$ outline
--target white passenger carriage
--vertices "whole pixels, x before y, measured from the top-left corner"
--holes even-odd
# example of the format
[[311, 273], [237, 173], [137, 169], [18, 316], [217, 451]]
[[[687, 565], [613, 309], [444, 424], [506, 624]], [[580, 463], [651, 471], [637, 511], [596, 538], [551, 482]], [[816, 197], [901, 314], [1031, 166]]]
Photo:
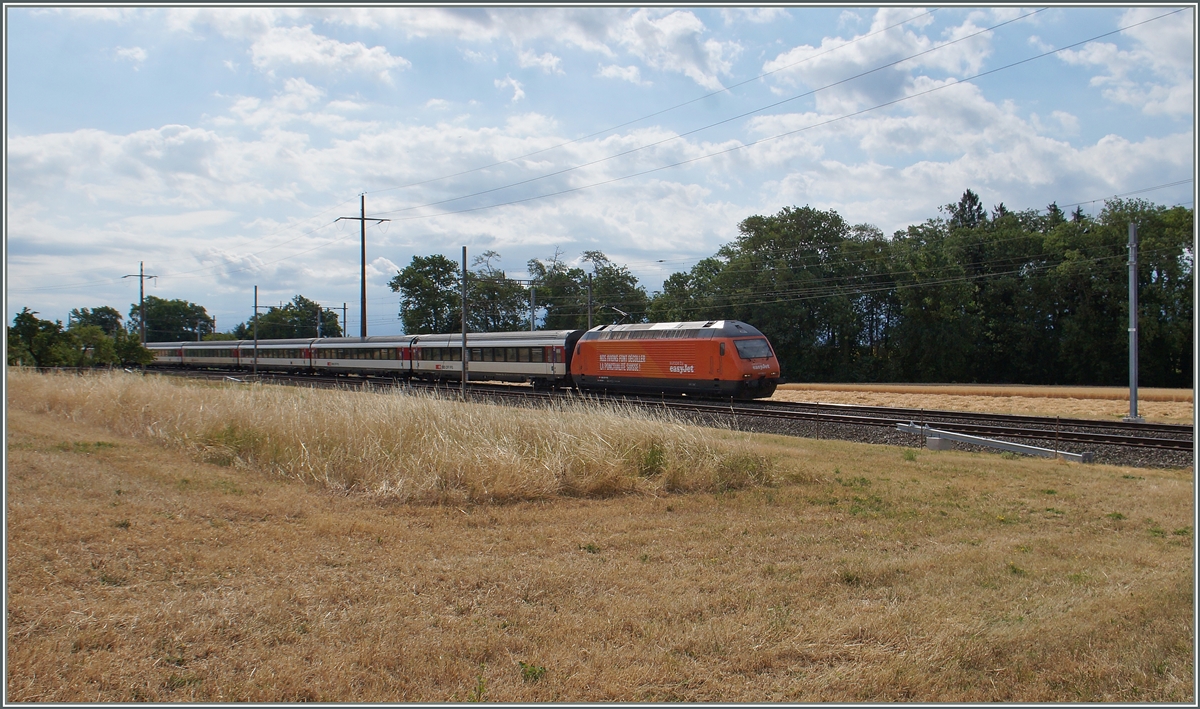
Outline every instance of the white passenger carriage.
[[154, 355], [154, 359], [151, 365], [168, 366], [178, 366], [182, 364], [183, 360], [183, 355], [182, 346], [184, 343], [176, 342], [174, 343], [153, 343], [145, 345]]
[[[239, 343], [235, 341], [208, 341], [206, 342], [185, 342], [177, 343], [181, 353], [181, 364], [201, 368], [207, 367], [224, 369], [239, 366]], [[154, 345], [146, 345], [153, 349]]]
[[[270, 340], [212, 341], [202, 342], [147, 343], [147, 347], [155, 353], [154, 366], [252, 370], [256, 363], [258, 371], [333, 372], [383, 376], [462, 380], [462, 334], [440, 334], [436, 335]], [[529, 382], [538, 388], [570, 385], [570, 360], [575, 344], [583, 332], [576, 330], [488, 333], [468, 333], [468, 378], [473, 381]]]
[[[573, 330], [490, 333], [467, 333], [468, 359], [468, 379], [474, 381], [498, 381], [529, 382], [537, 386], [555, 386], [568, 382], [570, 371], [568, 357], [581, 332]], [[412, 343], [412, 375], [428, 379], [462, 379], [462, 334], [444, 335], [423, 335], [414, 337]]]
[[332, 372], [354, 372], [366, 374], [393, 375], [407, 376], [411, 371], [412, 345], [413, 336], [376, 336], [365, 338], [325, 338], [311, 341], [312, 365], [314, 369]]
[[241, 368], [254, 368], [255, 358], [257, 352], [257, 369], [273, 371], [307, 371], [311, 365], [309, 350], [311, 338], [297, 339], [259, 340], [256, 349], [254, 340], [240, 342], [240, 353], [239, 360]]

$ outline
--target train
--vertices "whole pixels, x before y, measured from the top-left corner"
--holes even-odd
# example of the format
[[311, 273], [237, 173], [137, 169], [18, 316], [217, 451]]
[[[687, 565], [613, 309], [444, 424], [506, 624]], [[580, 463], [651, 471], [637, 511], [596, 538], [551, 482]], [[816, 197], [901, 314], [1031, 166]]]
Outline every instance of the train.
[[[644, 393], [746, 399], [771, 397], [781, 380], [780, 364], [768, 339], [755, 327], [737, 320], [602, 325], [586, 330], [548, 330], [467, 334], [467, 377], [469, 381], [523, 382], [537, 389], [574, 389], [585, 392]], [[178, 368], [305, 373], [337, 373], [384, 376], [405, 379], [462, 381], [462, 333], [365, 337], [146, 343], [155, 356], [149, 368]]]

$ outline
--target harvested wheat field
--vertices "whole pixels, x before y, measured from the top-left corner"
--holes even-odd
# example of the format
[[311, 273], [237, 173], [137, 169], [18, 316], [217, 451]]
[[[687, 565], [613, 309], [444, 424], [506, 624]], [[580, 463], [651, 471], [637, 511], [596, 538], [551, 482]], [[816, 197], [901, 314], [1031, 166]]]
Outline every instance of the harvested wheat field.
[[[1193, 477], [1190, 470], [1139, 470], [951, 451], [935, 452], [708, 430], [618, 409], [504, 409], [388, 393], [317, 391], [258, 385], [209, 385], [121, 374], [85, 377], [37, 375], [7, 371], [7, 701], [465, 701], [518, 702], [681, 701], [1193, 702]], [[394, 417], [424, 416], [424, 426]]]
[[[1128, 388], [1100, 387], [979, 385], [865, 384], [812, 384], [782, 384], [771, 399], [778, 401], [812, 402], [921, 409], [1109, 420], [1119, 420], [1129, 414]], [[1192, 424], [1194, 419], [1193, 390], [1139, 388], [1138, 413], [1149, 422], [1183, 424]]]

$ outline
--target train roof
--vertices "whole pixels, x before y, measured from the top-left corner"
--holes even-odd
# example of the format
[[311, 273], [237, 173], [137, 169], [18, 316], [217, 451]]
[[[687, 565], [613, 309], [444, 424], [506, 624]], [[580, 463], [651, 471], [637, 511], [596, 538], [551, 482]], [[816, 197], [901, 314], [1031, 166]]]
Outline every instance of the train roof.
[[587, 340], [618, 339], [643, 339], [696, 338], [763, 336], [761, 332], [749, 324], [735, 320], [717, 320], [713, 321], [696, 321], [661, 323], [640, 323], [620, 325], [602, 325], [587, 331], [581, 338]]
[[[560, 344], [567, 340], [572, 334], [580, 332], [576, 330], [534, 330], [536, 331], [484, 332], [467, 332], [467, 339], [468, 346], [498, 345], [519, 346], [523, 344]], [[461, 343], [461, 333], [444, 333], [417, 336], [415, 345], [434, 345], [440, 343]]]

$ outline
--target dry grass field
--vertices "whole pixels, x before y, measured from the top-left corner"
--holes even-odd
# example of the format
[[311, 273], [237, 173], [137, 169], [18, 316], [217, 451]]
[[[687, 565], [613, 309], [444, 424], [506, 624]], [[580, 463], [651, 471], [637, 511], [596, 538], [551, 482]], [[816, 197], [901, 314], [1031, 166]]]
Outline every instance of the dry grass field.
[[[360, 452], [281, 430], [327, 410], [359, 414], [361, 423], [330, 435], [382, 436], [377, 418], [408, 404], [398, 395], [207, 386], [119, 376], [115, 381], [7, 373], [7, 701], [694, 701], [1193, 702], [1194, 481], [1191, 470], [1140, 470], [950, 451], [939, 452], [714, 431], [644, 418], [630, 428], [625, 412], [506, 410], [413, 398], [412, 405], [443, 428], [465, 417], [486, 430], [480, 439], [461, 429], [442, 432], [443, 453], [415, 459], [397, 437]], [[504, 463], [516, 448], [532, 455], [526, 474], [543, 482], [521, 486], [519, 460], [502, 475], [474, 470], [472, 461]], [[622, 462], [601, 464], [554, 446], [575, 435], [590, 455], [616, 451]], [[260, 409], [225, 434], [213, 424], [238, 413], [250, 400]], [[220, 411], [213, 421], [194, 411], [196, 391]], [[518, 427], [555, 421], [557, 429], [535, 435]], [[570, 419], [589, 416], [594, 441]], [[392, 421], [404, 436], [431, 435]], [[563, 465], [546, 480], [545, 461]]]
[[[772, 398], [779, 401], [814, 402], [908, 408], [1092, 419], [1118, 420], [1129, 414], [1128, 389], [1115, 387], [1071, 387], [1039, 386], [879, 384], [814, 384], [783, 384]], [[1140, 388], [1138, 399], [1138, 413], [1148, 421], [1160, 423], [1190, 424], [1194, 422], [1193, 390]]]

